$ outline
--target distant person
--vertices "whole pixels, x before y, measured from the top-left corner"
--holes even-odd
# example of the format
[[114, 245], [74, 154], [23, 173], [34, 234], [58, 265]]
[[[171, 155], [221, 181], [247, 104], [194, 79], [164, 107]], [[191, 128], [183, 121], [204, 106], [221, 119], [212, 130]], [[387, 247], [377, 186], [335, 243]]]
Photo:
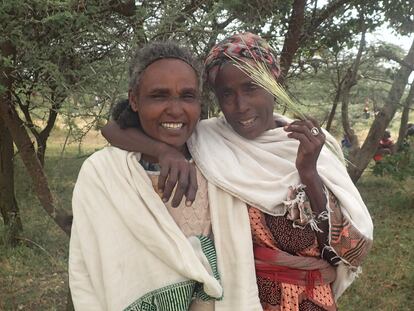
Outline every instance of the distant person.
[[370, 113], [368, 105], [365, 105], [363, 112], [363, 116], [365, 119], [369, 119], [370, 117]]
[[349, 154], [350, 150], [352, 146], [351, 140], [349, 138], [347, 134], [344, 134], [342, 141], [341, 139], [341, 144], [342, 150], [344, 154], [345, 158], [347, 158]]
[[375, 162], [379, 162], [379, 161], [383, 160], [384, 156], [393, 154], [395, 150], [395, 146], [394, 142], [391, 138], [391, 134], [389, 130], [385, 130], [385, 131], [382, 138], [379, 142], [376, 153], [375, 154], [373, 158]]
[[414, 147], [414, 123], [408, 123], [406, 129], [402, 146], [402, 150], [409, 150], [411, 145], [412, 146]]
[[414, 136], [414, 123], [409, 123], [408, 125], [407, 123], [406, 137], [410, 137]]

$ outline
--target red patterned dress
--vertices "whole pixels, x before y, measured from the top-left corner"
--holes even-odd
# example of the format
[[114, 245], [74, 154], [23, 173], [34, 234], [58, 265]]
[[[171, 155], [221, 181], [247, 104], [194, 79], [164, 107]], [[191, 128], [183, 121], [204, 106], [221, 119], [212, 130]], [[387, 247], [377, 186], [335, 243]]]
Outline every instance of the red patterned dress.
[[[334, 251], [323, 251], [324, 255], [322, 260], [315, 233], [309, 225], [300, 228], [293, 225], [293, 221], [284, 216], [273, 216], [265, 214], [256, 208], [249, 206], [249, 215], [255, 251], [255, 257], [258, 287], [260, 300], [265, 311], [332, 311], [337, 310], [330, 283], [335, 279], [335, 271], [334, 267], [341, 259], [356, 267], [359, 266], [371, 246], [371, 241], [364, 238], [349, 222], [342, 214], [341, 210], [334, 196], [330, 194], [329, 198], [330, 218], [330, 246]], [[279, 263], [272, 266], [273, 258]], [[329, 265], [325, 265], [328, 261]]]

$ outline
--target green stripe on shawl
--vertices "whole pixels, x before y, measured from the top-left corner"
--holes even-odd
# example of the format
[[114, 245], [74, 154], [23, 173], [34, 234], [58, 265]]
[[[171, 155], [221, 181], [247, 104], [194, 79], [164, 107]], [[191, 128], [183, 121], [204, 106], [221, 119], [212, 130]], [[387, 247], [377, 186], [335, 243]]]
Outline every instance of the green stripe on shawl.
[[[186, 311], [188, 310], [193, 299], [200, 299], [204, 301], [215, 299], [204, 292], [202, 284], [192, 280], [181, 282], [164, 287], [150, 292], [141, 297], [123, 310], [126, 311]], [[217, 258], [214, 243], [210, 238], [203, 236], [196, 236], [200, 241], [202, 250], [210, 265], [214, 276], [218, 281], [220, 278], [217, 266]], [[215, 300], [220, 300], [223, 298], [221, 297]]]

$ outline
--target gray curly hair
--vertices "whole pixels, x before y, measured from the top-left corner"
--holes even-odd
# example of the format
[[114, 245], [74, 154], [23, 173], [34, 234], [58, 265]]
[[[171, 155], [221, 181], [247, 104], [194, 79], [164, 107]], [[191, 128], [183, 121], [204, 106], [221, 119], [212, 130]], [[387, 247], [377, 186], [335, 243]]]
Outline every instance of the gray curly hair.
[[157, 60], [169, 58], [182, 60], [193, 68], [197, 76], [201, 88], [201, 66], [199, 62], [188, 49], [183, 47], [172, 41], [166, 41], [162, 42], [157, 42], [151, 43], [137, 50], [131, 60], [129, 71], [129, 90], [135, 90], [139, 83], [143, 73], [147, 67]]
[[[179, 59], [191, 66], [194, 70], [198, 79], [200, 89], [202, 84], [201, 73], [201, 65], [199, 62], [188, 49], [181, 46], [174, 42], [168, 41], [151, 43], [137, 50], [131, 60], [129, 70], [129, 89], [136, 91], [142, 76], [146, 68], [157, 60], [168, 58]], [[136, 127], [139, 128], [140, 124], [137, 113], [132, 110], [127, 99], [116, 103], [112, 110], [112, 119], [116, 121], [120, 126], [122, 128]]]

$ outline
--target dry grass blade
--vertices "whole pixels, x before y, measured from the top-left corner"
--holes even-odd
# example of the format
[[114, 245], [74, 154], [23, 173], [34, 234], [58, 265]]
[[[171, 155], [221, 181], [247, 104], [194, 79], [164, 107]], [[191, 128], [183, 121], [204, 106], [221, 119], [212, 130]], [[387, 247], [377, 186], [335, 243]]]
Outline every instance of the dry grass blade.
[[263, 88], [273, 95], [277, 99], [279, 103], [283, 105], [290, 111], [297, 115], [299, 119], [303, 120], [307, 118], [304, 113], [300, 109], [298, 104], [293, 101], [286, 91], [276, 80], [265, 64], [254, 59], [254, 65], [245, 59], [233, 57], [233, 56], [226, 54], [230, 59], [234, 61], [234, 65], [242, 71], [247, 75], [252, 78], [255, 83]]
[[[301, 120], [305, 120], [307, 117], [301, 110], [299, 105], [291, 98], [283, 87], [276, 80], [264, 62], [257, 60], [252, 54], [253, 62], [251, 62], [245, 59], [236, 57], [227, 54], [225, 55], [235, 63], [233, 64], [247, 75], [258, 85], [274, 96], [280, 104], [284, 105], [288, 111], [290, 111]], [[325, 144], [330, 151], [342, 162], [344, 162], [354, 165], [349, 161], [344, 158], [341, 152], [335, 148], [334, 144], [326, 139]]]

